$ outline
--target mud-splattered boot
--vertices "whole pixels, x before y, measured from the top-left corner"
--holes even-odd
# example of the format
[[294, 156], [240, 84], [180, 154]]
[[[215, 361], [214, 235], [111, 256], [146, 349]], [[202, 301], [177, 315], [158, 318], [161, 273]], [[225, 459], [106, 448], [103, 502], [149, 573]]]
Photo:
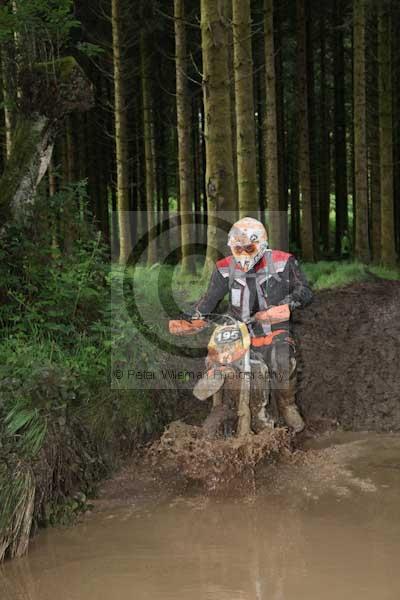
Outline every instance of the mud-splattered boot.
[[295, 403], [295, 398], [297, 383], [297, 362], [295, 357], [288, 346], [281, 345], [276, 347], [272, 351], [271, 359], [274, 375], [272, 381], [274, 397], [279, 411], [285, 422], [296, 434], [304, 430], [305, 424]]
[[274, 392], [276, 400], [280, 413], [288, 427], [292, 429], [295, 434], [299, 433], [304, 430], [305, 424], [297, 406], [295, 402], [295, 395], [296, 381], [292, 379], [287, 384], [283, 384], [282, 389], [275, 389]]
[[287, 426], [291, 428], [295, 434], [297, 434], [303, 431], [305, 427], [304, 421], [300, 414], [298, 407], [294, 404], [287, 406], [282, 409], [282, 415], [284, 419]]

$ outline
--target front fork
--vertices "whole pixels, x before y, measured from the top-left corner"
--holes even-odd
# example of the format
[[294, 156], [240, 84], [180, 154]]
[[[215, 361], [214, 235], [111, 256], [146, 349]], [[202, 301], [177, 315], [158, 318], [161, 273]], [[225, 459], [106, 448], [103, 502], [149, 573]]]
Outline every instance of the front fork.
[[223, 387], [221, 387], [213, 396], [213, 408], [215, 408], [220, 405], [222, 404], [223, 396]]
[[[240, 392], [237, 415], [238, 413], [238, 418], [237, 437], [243, 437], [252, 432], [251, 425], [251, 410], [250, 406], [251, 382], [252, 362], [261, 364], [262, 370], [262, 374], [268, 382], [268, 372], [267, 367], [258, 361], [252, 361], [250, 358], [250, 348], [243, 357], [240, 371], [241, 375], [240, 386]], [[274, 419], [265, 415], [265, 409], [269, 400], [269, 386], [263, 385], [263, 394], [264, 398], [258, 416], [259, 420], [267, 427], [274, 428]], [[221, 405], [223, 400], [223, 386], [213, 396], [213, 407], [215, 408]]]
[[246, 353], [243, 359], [243, 367], [241, 371], [242, 375], [240, 389], [240, 395], [238, 409], [238, 418], [239, 416], [237, 432], [238, 437], [242, 437], [248, 435], [251, 431], [251, 417], [250, 402], [251, 380], [251, 371], [250, 348]]

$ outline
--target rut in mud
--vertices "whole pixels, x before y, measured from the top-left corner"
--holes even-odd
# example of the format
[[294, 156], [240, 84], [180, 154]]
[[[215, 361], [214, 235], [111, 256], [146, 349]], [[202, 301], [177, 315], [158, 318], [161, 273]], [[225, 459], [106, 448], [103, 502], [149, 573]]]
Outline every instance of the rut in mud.
[[381, 432], [400, 431], [400, 281], [375, 280], [351, 285], [341, 289], [321, 292], [315, 295], [314, 302], [302, 311], [297, 311], [295, 317], [295, 330], [299, 343], [299, 362], [301, 368], [298, 399], [304, 416], [311, 427], [324, 429], [338, 425], [347, 430], [359, 431], [364, 430]]

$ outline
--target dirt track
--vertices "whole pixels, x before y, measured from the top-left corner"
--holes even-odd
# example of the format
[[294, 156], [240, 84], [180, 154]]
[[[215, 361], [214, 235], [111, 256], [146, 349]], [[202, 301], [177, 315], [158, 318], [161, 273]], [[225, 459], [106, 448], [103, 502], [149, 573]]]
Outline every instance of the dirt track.
[[337, 290], [331, 290], [318, 293], [311, 305], [302, 311], [297, 311], [295, 318], [295, 329], [300, 348], [299, 361], [301, 368], [298, 399], [303, 413], [309, 425], [318, 429], [333, 426], [337, 423], [345, 429], [357, 431], [364, 430], [387, 432], [400, 430], [400, 282], [375, 280], [370, 282], [359, 283]]

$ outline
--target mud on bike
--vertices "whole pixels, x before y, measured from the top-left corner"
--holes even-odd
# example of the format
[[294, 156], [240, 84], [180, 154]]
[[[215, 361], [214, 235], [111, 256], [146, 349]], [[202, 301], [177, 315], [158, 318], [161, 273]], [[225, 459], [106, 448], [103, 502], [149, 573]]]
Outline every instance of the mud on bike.
[[206, 370], [202, 377], [196, 384], [193, 391], [195, 397], [202, 402], [212, 397], [212, 408], [202, 427], [208, 435], [213, 437], [232, 436], [242, 437], [252, 433], [256, 434], [268, 428], [273, 429], [280, 421], [279, 412], [271, 390], [271, 373], [261, 354], [252, 346], [249, 325], [257, 321], [266, 321], [271, 324], [277, 324], [288, 320], [291, 312], [286, 304], [259, 313], [246, 323], [237, 320], [229, 314], [210, 314], [198, 319], [183, 319], [169, 321], [169, 330], [172, 335], [187, 336], [195, 335], [209, 328], [214, 327], [208, 346], [208, 352], [206, 360]]

